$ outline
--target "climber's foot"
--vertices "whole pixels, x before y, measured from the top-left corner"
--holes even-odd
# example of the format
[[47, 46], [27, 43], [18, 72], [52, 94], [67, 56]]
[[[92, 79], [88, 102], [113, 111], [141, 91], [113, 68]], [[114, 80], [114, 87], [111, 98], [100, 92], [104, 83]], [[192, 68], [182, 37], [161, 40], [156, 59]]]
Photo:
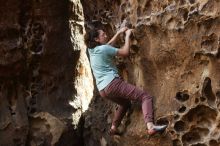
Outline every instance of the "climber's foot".
[[147, 130], [148, 135], [153, 136], [151, 135], [155, 135], [155, 134], [164, 132], [167, 127], [167, 125], [159, 125], [161, 126], [157, 125], [154, 125], [152, 128]]
[[116, 128], [110, 128], [109, 133], [111, 135], [121, 135], [123, 133], [121, 132]]

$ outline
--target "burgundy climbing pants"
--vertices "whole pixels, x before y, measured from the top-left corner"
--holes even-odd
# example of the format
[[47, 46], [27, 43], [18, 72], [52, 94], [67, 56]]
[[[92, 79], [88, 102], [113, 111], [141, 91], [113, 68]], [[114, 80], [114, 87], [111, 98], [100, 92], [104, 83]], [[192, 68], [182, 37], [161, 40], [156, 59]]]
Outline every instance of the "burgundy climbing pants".
[[102, 90], [100, 91], [100, 95], [118, 104], [119, 106], [115, 113], [112, 124], [116, 126], [117, 127], [119, 126], [123, 118], [131, 104], [131, 100], [136, 101], [140, 101], [142, 104], [142, 110], [144, 117], [144, 119], [145, 123], [149, 122], [153, 122], [153, 109], [152, 96], [151, 96], [147, 93], [133, 85], [125, 82], [123, 79], [119, 78], [115, 78], [109, 85]]

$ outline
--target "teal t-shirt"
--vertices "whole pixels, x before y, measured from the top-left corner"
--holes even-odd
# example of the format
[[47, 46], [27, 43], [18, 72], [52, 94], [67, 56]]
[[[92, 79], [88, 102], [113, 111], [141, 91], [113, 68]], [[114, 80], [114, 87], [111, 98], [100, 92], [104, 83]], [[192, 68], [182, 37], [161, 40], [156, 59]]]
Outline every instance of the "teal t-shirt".
[[114, 59], [117, 53], [118, 48], [113, 47], [109, 45], [99, 45], [101, 46], [96, 46], [96, 47], [92, 49], [88, 49], [89, 54], [90, 58], [90, 62], [93, 73], [94, 76], [96, 80], [96, 84], [99, 91], [100, 91], [106, 87], [114, 78], [119, 76], [118, 73], [118, 71], [115, 64], [115, 59]]

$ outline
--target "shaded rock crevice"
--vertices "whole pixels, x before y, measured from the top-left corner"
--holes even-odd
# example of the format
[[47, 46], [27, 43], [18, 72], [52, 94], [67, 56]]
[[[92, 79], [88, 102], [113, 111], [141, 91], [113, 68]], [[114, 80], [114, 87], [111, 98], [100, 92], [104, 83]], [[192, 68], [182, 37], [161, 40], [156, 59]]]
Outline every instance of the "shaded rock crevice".
[[[0, 145], [4, 146], [8, 145], [13, 146], [34, 145], [38, 146], [43, 145], [70, 145], [83, 145], [82, 134], [82, 130], [74, 128], [72, 124], [74, 120], [73, 115], [82, 109], [76, 109], [69, 103], [74, 100], [77, 93], [75, 79], [78, 75], [76, 69], [79, 60], [83, 58], [81, 53], [84, 48], [80, 45], [79, 41], [84, 41], [79, 37], [83, 37], [83, 30], [78, 28], [83, 28], [83, 23], [74, 31], [75, 25], [69, 21], [76, 22], [80, 20], [74, 16], [84, 17], [78, 3], [70, 1], [64, 1], [60, 2], [35, 0], [29, 1], [24, 0], [20, 1], [10, 0], [6, 2], [1, 2], [1, 12], [0, 17], [1, 21], [0, 28], [0, 79], [1, 85], [0, 96], [1, 100], [0, 104], [0, 123], [1, 127], [0, 136]], [[83, 124], [80, 119], [77, 123], [79, 127]], [[78, 9], [77, 11], [73, 11], [73, 7]]]
[[[0, 1], [0, 83], [0, 145], [31, 145], [82, 146], [131, 146], [135, 145], [164, 146], [215, 146], [220, 145], [219, 125], [220, 69], [219, 65], [220, 15], [220, 0], [163, 0], [159, 1], [151, 0], [123, 0], [119, 1], [99, 0], [69, 0], [59, 1], [25, 0], [17, 1], [10, 0], [6, 2]], [[145, 131], [146, 126], [143, 121], [140, 104], [135, 101], [124, 119], [120, 128], [124, 133], [120, 136], [110, 136], [108, 132], [116, 105], [100, 97], [96, 89], [86, 53], [86, 47], [84, 42], [85, 24], [92, 21], [101, 22], [110, 38], [120, 27], [127, 26], [135, 30], [131, 39], [130, 57], [125, 58], [115, 58], [121, 75], [127, 81], [145, 90], [154, 97], [155, 122], [159, 124], [169, 124], [166, 132], [161, 137], [147, 138]], [[116, 47], [123, 45], [123, 35], [120, 35]]]
[[[87, 1], [81, 0], [83, 8], [86, 23], [91, 21], [100, 22], [104, 25], [104, 28], [110, 38], [120, 27], [128, 26], [134, 29], [134, 33], [131, 43], [130, 54], [128, 58], [116, 58], [120, 73], [125, 80], [147, 91], [154, 96], [155, 122], [163, 124], [168, 123], [167, 133], [159, 138], [145, 139], [144, 134], [145, 125], [143, 121], [140, 105], [136, 104], [132, 105], [132, 112], [127, 119], [129, 122], [126, 126], [126, 117], [121, 127], [125, 126], [126, 132], [119, 138], [112, 138], [105, 134], [108, 132], [102, 130], [94, 125], [95, 129], [86, 129], [86, 133], [94, 133], [94, 131], [104, 134], [103, 138], [99, 133], [96, 137], [90, 137], [90, 142], [85, 142], [85, 145], [91, 145], [91, 138], [94, 139], [93, 143], [97, 143], [99, 138], [99, 145], [106, 145], [114, 143], [121, 146], [126, 145], [159, 145], [168, 146], [172, 145], [177, 146], [207, 145], [219, 144], [219, 134], [216, 133], [219, 114], [219, 101], [218, 97], [219, 85], [219, 35], [220, 2], [215, 0], [199, 1], [194, 0], [156, 1], [143, 0], [145, 1], [132, 0], [119, 2], [101, 1]], [[96, 110], [101, 101], [90, 105], [90, 111]], [[118, 47], [123, 45], [123, 34], [115, 46]], [[105, 122], [109, 127], [111, 123], [111, 118], [106, 117]], [[99, 120], [93, 117], [88, 122]], [[114, 112], [114, 108], [110, 108], [112, 116]], [[99, 115], [105, 110], [100, 108]]]

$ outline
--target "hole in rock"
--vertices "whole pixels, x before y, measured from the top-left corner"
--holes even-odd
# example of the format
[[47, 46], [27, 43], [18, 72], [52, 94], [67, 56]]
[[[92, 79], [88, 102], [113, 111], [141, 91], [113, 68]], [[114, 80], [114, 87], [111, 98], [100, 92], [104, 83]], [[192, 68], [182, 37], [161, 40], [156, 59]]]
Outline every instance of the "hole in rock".
[[181, 141], [179, 139], [175, 139], [174, 141], [173, 139], [173, 146], [182, 146]]
[[185, 0], [180, 0], [180, 5], [183, 5], [187, 2]]
[[177, 92], [176, 97], [176, 99], [182, 102], [183, 102], [189, 99], [189, 95], [185, 93], [181, 92]]
[[160, 125], [168, 125], [169, 124], [169, 120], [168, 122], [167, 118], [160, 118], [158, 119], [157, 119], [156, 123]]
[[[131, 23], [127, 23], [125, 26], [129, 28], [133, 28], [132, 24]], [[132, 34], [131, 36], [133, 36]]]
[[219, 143], [215, 140], [210, 140], [209, 142], [209, 146], [219, 146], [220, 144], [220, 143]]
[[30, 113], [28, 114], [32, 114], [36, 113], [37, 109], [36, 111], [36, 108], [31, 108], [28, 112]]
[[180, 17], [183, 17], [184, 21], [187, 21], [188, 17], [188, 10], [186, 9], [180, 9], [179, 11]]
[[137, 10], [137, 15], [140, 16], [141, 16], [142, 12], [142, 10], [140, 6], [139, 6]]
[[212, 105], [214, 104], [215, 100], [215, 96], [212, 90], [211, 81], [212, 80], [208, 77], [206, 77], [203, 84], [202, 92], [202, 96], [206, 98], [207, 98], [209, 104]]
[[202, 127], [204, 126], [208, 126], [212, 125], [212, 121], [214, 121], [215, 120], [217, 116], [217, 112], [215, 110], [204, 105], [199, 105], [196, 107], [191, 109], [187, 114], [183, 116], [183, 121], [193, 122], [196, 123]]
[[184, 106], [183, 106], [178, 110], [180, 114], [181, 113], [184, 113], [186, 111], [186, 107]]
[[220, 98], [220, 91], [217, 91], [216, 94], [217, 97]]
[[195, 128], [188, 132], [183, 135], [182, 140], [184, 144], [195, 144], [201, 141], [203, 138], [204, 137], [208, 135], [209, 131], [207, 128], [201, 128], [197, 127], [199, 128]]
[[195, 104], [199, 103], [199, 98], [195, 98]]
[[205, 97], [200, 97], [200, 99], [203, 103], [206, 99]]
[[136, 53], [138, 53], [139, 49], [140, 48], [136, 45], [131, 45], [130, 48]]
[[192, 6], [191, 8], [190, 6], [190, 11], [194, 11], [196, 7], [197, 8], [198, 7]]
[[208, 146], [205, 144], [197, 143], [199, 144], [194, 144], [191, 146]]
[[195, 0], [189, 0], [190, 4], [196, 3], [195, 2]]
[[218, 129], [220, 129], [220, 122], [217, 126]]
[[144, 7], [144, 11], [147, 16], [151, 14], [152, 10], [152, 6], [151, 2], [153, 1], [150, 1], [146, 2], [146, 3]]
[[177, 114], [174, 115], [174, 120], [177, 120], [181, 117]]
[[185, 123], [182, 121], [177, 121], [174, 126], [174, 129], [178, 132], [184, 131], [185, 129]]
[[218, 43], [216, 42], [218, 42], [218, 38], [216, 34], [212, 33], [214, 34], [212, 34], [208, 36], [203, 36], [202, 39], [201, 45], [202, 49], [204, 49], [210, 51], [215, 51], [217, 47]]
[[185, 143], [191, 143], [189, 144], [194, 143], [200, 141], [201, 139], [200, 135], [196, 132], [189, 132], [185, 134], [184, 134], [182, 138], [182, 141]]
[[121, 19], [122, 23], [126, 18], [128, 16], [126, 14], [122, 14]]
[[171, 130], [170, 132], [173, 136], [175, 133], [175, 131]]
[[188, 16], [188, 12], [185, 12], [183, 16], [185, 22], [186, 20], [187, 22]]

